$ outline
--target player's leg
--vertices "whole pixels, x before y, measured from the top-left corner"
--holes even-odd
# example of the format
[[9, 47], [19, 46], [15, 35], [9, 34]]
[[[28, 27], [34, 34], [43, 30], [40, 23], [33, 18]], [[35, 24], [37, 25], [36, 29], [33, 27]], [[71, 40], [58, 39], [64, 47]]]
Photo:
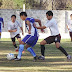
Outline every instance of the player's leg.
[[38, 59], [37, 56], [32, 48], [33, 47], [35, 46], [38, 40], [38, 37], [36, 36], [29, 36], [31, 37], [27, 40], [26, 45], [27, 43], [26, 47], [27, 51], [29, 51], [32, 55], [34, 58], [33, 62], [34, 61], [36, 61]]
[[[17, 39], [20, 45], [21, 44], [26, 44], [21, 41], [21, 38], [17, 38]], [[23, 53], [25, 53], [24, 49], [22, 52]]]
[[17, 34], [16, 37], [20, 45], [21, 41], [21, 37], [20, 34]]
[[0, 24], [0, 40], [1, 38], [1, 22]]
[[25, 36], [21, 42], [20, 42], [18, 55], [17, 58], [14, 59], [17, 61], [21, 60], [22, 52], [24, 50], [24, 46], [26, 43], [26, 42], [30, 36]]
[[18, 55], [15, 59], [17, 61], [21, 60], [22, 52], [24, 50], [24, 46], [25, 44], [22, 40], [21, 43], [19, 46], [19, 50]]
[[[20, 34], [17, 34], [16, 37], [20, 45], [22, 43]], [[21, 53], [24, 53], [24, 49], [23, 52]]]
[[34, 61], [38, 60], [37, 59], [37, 55], [36, 54], [30, 45], [27, 44], [26, 47], [27, 51], [29, 51], [32, 55], [34, 58], [33, 62]]
[[45, 59], [45, 44], [50, 44], [54, 42], [54, 38], [51, 36], [48, 37], [44, 39], [44, 40], [40, 42], [41, 52], [41, 56], [38, 57], [38, 59], [43, 60]]
[[40, 42], [41, 50], [41, 55], [44, 56], [45, 50], [45, 44], [46, 44], [48, 43], [44, 40]]
[[57, 49], [58, 48], [67, 58], [69, 61], [71, 58], [71, 57], [62, 46], [61, 47], [59, 42], [57, 42], [55, 44]]
[[69, 55], [68, 54], [62, 46], [60, 46], [60, 44], [61, 36], [59, 34], [55, 39], [55, 44], [57, 49], [58, 49], [64, 54], [65, 54], [66, 57], [67, 55], [67, 59], [71, 59], [71, 56]]
[[18, 50], [18, 48], [15, 41], [15, 37], [13, 38], [11, 38], [11, 39], [13, 43], [14, 48], [15, 46], [16, 53]]
[[72, 43], [72, 32], [69, 32], [71, 40]]

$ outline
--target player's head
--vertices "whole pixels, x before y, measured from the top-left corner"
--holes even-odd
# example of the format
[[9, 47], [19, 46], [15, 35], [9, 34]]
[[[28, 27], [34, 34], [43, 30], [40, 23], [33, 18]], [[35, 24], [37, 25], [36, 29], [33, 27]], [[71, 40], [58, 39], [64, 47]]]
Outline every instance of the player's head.
[[72, 13], [70, 16], [71, 20], [72, 18]]
[[27, 13], [25, 12], [21, 12], [20, 15], [21, 19], [24, 20], [26, 19], [27, 15]]
[[52, 19], [53, 15], [53, 12], [51, 11], [47, 11], [46, 14], [46, 16], [48, 20]]
[[12, 15], [11, 18], [12, 22], [15, 22], [16, 18], [16, 15]]

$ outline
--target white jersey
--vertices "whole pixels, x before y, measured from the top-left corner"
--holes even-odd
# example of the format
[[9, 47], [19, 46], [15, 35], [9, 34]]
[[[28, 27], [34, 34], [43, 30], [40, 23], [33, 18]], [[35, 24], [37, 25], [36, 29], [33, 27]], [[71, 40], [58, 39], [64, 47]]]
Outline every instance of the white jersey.
[[68, 20], [68, 24], [67, 24], [70, 32], [72, 32], [72, 20], [70, 20], [72, 19]]
[[15, 32], [10, 32], [10, 34], [11, 38], [15, 37], [18, 33], [19, 35], [19, 28], [17, 27], [21, 27], [21, 24], [17, 21], [14, 22], [14, 23], [11, 21], [9, 21], [8, 24], [8, 30], [12, 30], [17, 29], [17, 31]]
[[56, 20], [53, 18], [50, 20], [49, 19], [45, 25], [47, 28], [49, 27], [51, 34], [51, 36], [55, 36], [59, 34], [59, 32]]

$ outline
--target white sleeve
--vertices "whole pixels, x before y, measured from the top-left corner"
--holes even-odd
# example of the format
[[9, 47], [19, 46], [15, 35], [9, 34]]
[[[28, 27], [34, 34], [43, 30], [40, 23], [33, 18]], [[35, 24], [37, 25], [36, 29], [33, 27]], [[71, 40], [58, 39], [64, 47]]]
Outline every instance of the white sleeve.
[[20, 22], [17, 21], [17, 22], [20, 28], [21, 27], [23, 26], [21, 25]]
[[9, 23], [8, 21], [7, 29], [10, 30], [11, 30], [11, 28]]
[[50, 21], [48, 22], [43, 26], [49, 27], [52, 26], [52, 22]]

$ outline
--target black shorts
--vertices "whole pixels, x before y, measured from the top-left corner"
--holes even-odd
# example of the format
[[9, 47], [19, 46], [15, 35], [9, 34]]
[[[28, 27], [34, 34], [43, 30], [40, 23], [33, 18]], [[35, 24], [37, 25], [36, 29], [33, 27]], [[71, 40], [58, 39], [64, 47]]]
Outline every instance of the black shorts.
[[70, 36], [71, 38], [72, 36], [72, 32], [69, 32]]
[[59, 33], [58, 35], [54, 36], [50, 36], [44, 39], [47, 43], [48, 44], [52, 44], [50, 43], [56, 42], [54, 43], [59, 42], [60, 44], [61, 37]]
[[15, 38], [18, 38], [16, 39], [21, 38], [20, 34], [18, 34], [13, 38], [11, 38], [12, 42], [15, 42]]

